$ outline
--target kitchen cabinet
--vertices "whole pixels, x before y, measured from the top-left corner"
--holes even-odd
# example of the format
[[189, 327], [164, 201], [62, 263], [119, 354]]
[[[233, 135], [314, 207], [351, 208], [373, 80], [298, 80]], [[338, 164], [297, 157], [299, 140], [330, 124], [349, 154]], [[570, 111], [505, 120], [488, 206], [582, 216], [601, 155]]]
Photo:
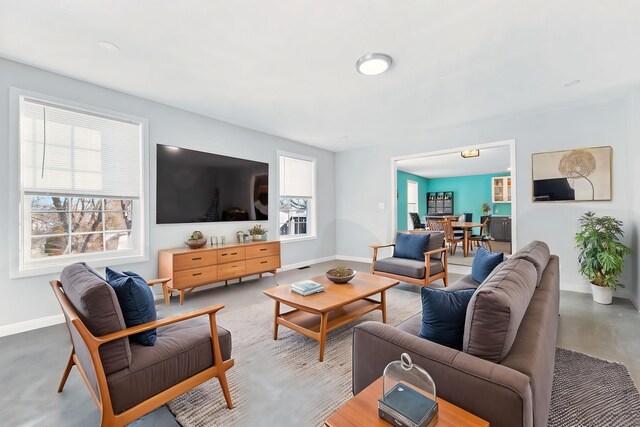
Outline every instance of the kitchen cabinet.
[[511, 203], [511, 176], [505, 176], [503, 177], [491, 177], [492, 199], [493, 203]]
[[495, 241], [506, 242], [510, 242], [512, 237], [511, 226], [511, 217], [492, 216], [489, 221], [489, 232], [491, 236]]

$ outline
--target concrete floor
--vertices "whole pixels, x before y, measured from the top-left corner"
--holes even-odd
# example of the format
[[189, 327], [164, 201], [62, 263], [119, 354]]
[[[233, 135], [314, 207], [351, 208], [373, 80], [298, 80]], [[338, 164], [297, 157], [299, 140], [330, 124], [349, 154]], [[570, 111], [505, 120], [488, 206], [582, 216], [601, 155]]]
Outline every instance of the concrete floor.
[[[11, 336], [0, 338], [0, 382], [3, 392], [0, 396], [0, 424], [14, 426], [87, 426], [100, 424], [98, 411], [76, 369], [72, 371], [63, 393], [56, 393], [56, 389], [70, 350], [69, 336], [65, 325], [55, 325], [50, 327]], [[558, 335], [558, 346], [583, 352], [601, 358], [622, 362], [628, 367], [636, 383], [640, 383], [640, 314], [629, 301], [615, 299], [612, 306], [602, 306], [592, 302], [590, 295], [562, 291], [561, 296], [561, 314]], [[251, 280], [238, 284], [203, 288], [187, 296], [184, 306], [178, 306], [177, 297], [172, 298], [172, 304], [168, 308], [158, 301], [158, 317], [164, 317], [219, 303], [225, 304], [225, 311], [232, 311], [267, 299], [260, 292], [279, 283], [283, 284], [321, 274], [338, 262], [330, 262], [315, 265], [308, 269], [280, 272], [277, 277], [267, 276], [259, 280]], [[173, 426], [178, 425], [169, 411], [163, 407], [132, 424], [136, 426]], [[343, 262], [359, 271], [368, 271], [368, 264]], [[466, 267], [452, 268], [451, 280], [455, 281], [459, 273], [466, 273]], [[410, 285], [399, 285], [403, 289], [417, 293], [418, 288]]]

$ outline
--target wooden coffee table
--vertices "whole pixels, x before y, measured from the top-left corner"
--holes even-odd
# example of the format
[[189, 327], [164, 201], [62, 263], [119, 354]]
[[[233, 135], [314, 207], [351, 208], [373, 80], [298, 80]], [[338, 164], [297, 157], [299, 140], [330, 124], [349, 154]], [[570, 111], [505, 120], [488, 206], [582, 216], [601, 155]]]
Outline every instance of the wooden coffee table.
[[[381, 377], [351, 399], [336, 412], [325, 422], [325, 426], [330, 427], [350, 427], [357, 426], [380, 427], [388, 427], [393, 425], [379, 418], [377, 406], [378, 400], [382, 395], [382, 377]], [[438, 427], [490, 427], [488, 422], [448, 402], [441, 398], [437, 398], [438, 404], [438, 415], [436, 423], [430, 423], [429, 426], [434, 425]]]
[[[321, 293], [305, 296], [292, 292], [290, 285], [282, 285], [262, 291], [266, 295], [275, 300], [274, 331], [273, 339], [277, 340], [279, 324], [285, 326], [319, 342], [320, 346], [319, 361], [323, 361], [326, 336], [328, 332], [354, 320], [374, 310], [382, 310], [382, 321], [386, 323], [386, 300], [385, 291], [399, 283], [399, 281], [366, 273], [358, 272], [352, 280], [345, 284], [335, 284], [322, 276], [315, 277], [310, 279], [325, 286], [325, 291]], [[281, 303], [294, 308], [294, 310], [284, 313], [279, 312]], [[370, 298], [374, 294], [380, 294], [380, 301]]]

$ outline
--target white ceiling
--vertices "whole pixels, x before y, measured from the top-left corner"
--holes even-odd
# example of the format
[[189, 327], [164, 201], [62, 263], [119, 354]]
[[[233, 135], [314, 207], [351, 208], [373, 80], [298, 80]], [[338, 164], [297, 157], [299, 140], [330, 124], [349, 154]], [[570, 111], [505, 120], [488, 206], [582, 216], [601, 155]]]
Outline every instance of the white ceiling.
[[397, 166], [398, 170], [427, 178], [437, 178], [476, 175], [505, 172], [509, 171], [510, 163], [510, 150], [508, 146], [501, 146], [497, 147], [480, 149], [480, 156], [472, 158], [462, 158], [459, 152], [431, 156], [419, 157], [411, 159], [398, 161]]
[[[622, 93], [625, 88], [640, 81], [640, 24], [640, 0], [563, 0], [481, 0], [440, 1], [430, 0], [288, 0], [185, 1], [149, 0], [118, 2], [103, 0], [0, 0], [0, 55], [114, 89], [301, 142], [337, 151], [363, 146], [419, 139], [430, 128], [533, 110]], [[387, 73], [374, 77], [357, 74], [354, 65], [359, 56], [369, 52], [390, 53], [395, 63]], [[109, 52], [96, 45], [105, 39], [120, 46], [120, 53]], [[583, 80], [577, 87], [563, 88], [562, 83], [576, 79]]]

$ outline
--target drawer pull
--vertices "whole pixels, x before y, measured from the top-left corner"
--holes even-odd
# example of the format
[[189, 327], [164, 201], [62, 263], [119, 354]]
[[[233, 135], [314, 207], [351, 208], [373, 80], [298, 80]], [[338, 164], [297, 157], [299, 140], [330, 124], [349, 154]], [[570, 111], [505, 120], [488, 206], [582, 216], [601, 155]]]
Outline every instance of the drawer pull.
[[233, 253], [230, 254], [232, 255], [237, 255], [237, 252], [233, 252]]
[[221, 256], [226, 256], [229, 254], [225, 253], [222, 253]]
[[198, 276], [202, 274], [203, 273], [193, 273], [192, 276]]
[[267, 248], [261, 248], [260, 251], [267, 251]]
[[199, 257], [195, 257], [197, 258], [192, 258], [192, 261], [200, 260], [203, 258]]
[[267, 261], [261, 261], [261, 264], [265, 264], [269, 262]]

